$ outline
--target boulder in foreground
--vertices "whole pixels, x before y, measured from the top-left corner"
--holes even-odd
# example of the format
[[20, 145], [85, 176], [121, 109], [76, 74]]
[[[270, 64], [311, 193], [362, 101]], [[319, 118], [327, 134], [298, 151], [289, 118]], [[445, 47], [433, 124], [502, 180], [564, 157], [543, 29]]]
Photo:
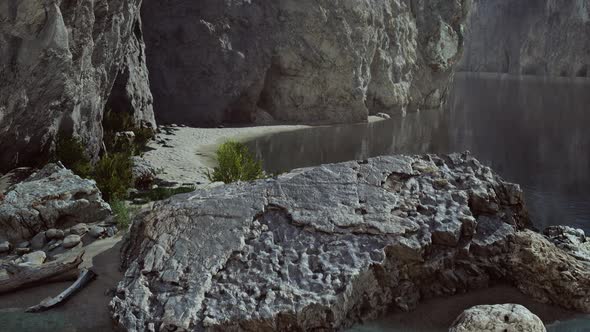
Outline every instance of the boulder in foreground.
[[512, 283], [536, 299], [590, 313], [590, 266], [538, 234], [526, 229], [529, 221], [519, 186], [506, 182], [466, 153], [444, 156], [390, 156], [297, 170], [274, 179], [228, 185], [178, 196], [158, 204], [135, 220], [122, 256], [127, 271], [110, 306], [116, 322], [130, 331], [268, 331], [337, 330], [366, 319], [375, 318], [393, 306], [403, 310], [412, 310], [424, 298], [449, 295], [485, 287], [496, 281]]
[[503, 304], [501, 305], [482, 305], [473, 307], [463, 312], [453, 324], [448, 332], [473, 332], [477, 331], [482, 332], [507, 331], [532, 332], [547, 332], [540, 318], [532, 313], [524, 306], [516, 304]]

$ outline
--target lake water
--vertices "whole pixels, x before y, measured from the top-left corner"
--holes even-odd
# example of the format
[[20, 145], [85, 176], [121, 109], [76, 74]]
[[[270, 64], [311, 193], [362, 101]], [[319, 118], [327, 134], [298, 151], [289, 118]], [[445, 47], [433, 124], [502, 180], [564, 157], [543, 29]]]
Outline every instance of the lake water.
[[[373, 123], [312, 128], [262, 137], [247, 143], [269, 172], [281, 172], [296, 168], [398, 153], [445, 153], [469, 150], [477, 158], [489, 165], [507, 180], [518, 183], [523, 187], [534, 225], [539, 229], [556, 224], [571, 225], [590, 233], [590, 121], [590, 81], [582, 79], [519, 77], [479, 74], [458, 74], [446, 108], [441, 110], [424, 111]], [[539, 305], [530, 301], [516, 290], [504, 287], [500, 289], [444, 299], [429, 300], [414, 313], [392, 313], [379, 320], [360, 325], [350, 330], [356, 332], [374, 332], [395, 331], [422, 332], [445, 331], [454, 318], [465, 308], [478, 304], [507, 303], [522, 303], [544, 319], [549, 331], [590, 332], [590, 317], [573, 315], [554, 307]]]
[[541, 229], [548, 225], [565, 224], [581, 228], [590, 234], [590, 81], [581, 79], [563, 79], [521, 78], [493, 75], [458, 74], [446, 109], [424, 111], [373, 123], [312, 128], [270, 135], [252, 141], [247, 144], [263, 162], [266, 171], [279, 172], [296, 168], [397, 153], [445, 153], [469, 150], [476, 157], [490, 166], [507, 180], [518, 183], [523, 187], [535, 226]]

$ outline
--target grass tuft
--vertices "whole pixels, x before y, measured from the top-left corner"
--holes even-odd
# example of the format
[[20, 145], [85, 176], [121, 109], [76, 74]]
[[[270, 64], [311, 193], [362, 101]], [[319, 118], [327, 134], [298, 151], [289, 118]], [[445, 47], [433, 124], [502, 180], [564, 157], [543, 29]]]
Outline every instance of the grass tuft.
[[120, 200], [115, 200], [110, 203], [110, 205], [116, 220], [118, 229], [121, 230], [127, 230], [131, 224], [136, 210], [128, 206], [124, 201]]
[[214, 168], [213, 173], [207, 172], [206, 175], [211, 182], [216, 182], [220, 181], [226, 183], [230, 183], [238, 181], [250, 181], [263, 178], [266, 176], [263, 170], [261, 161], [257, 160], [245, 145], [241, 143], [233, 141], [228, 141], [220, 146], [216, 152], [218, 166]]

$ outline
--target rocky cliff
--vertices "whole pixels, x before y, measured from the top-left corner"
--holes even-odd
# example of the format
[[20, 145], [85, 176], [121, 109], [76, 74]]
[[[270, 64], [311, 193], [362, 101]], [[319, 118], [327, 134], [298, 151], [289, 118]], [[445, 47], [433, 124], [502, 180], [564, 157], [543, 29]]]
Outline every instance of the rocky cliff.
[[142, 8], [145, 34], [148, 63], [157, 118], [168, 123], [175, 122], [195, 125], [216, 124], [225, 121], [264, 121], [327, 123], [365, 121], [368, 115], [380, 112], [395, 113], [422, 108], [438, 107], [444, 99], [454, 66], [461, 56], [463, 43], [462, 26], [469, 9], [470, 0], [388, 0], [366, 1], [338, 0], [221, 1], [213, 0], [191, 1], [170, 1], [146, 0]]
[[111, 303], [114, 320], [129, 331], [337, 331], [354, 323], [375, 317], [394, 307], [405, 311], [414, 309], [421, 299], [458, 293], [487, 286], [498, 281], [512, 283], [525, 293], [541, 301], [590, 313], [590, 272], [588, 240], [582, 231], [558, 228], [547, 231], [547, 238], [524, 228], [529, 223], [520, 186], [506, 182], [466, 153], [447, 156], [391, 156], [297, 170], [274, 179], [228, 185], [178, 196], [163, 202], [136, 218], [122, 254], [127, 270]]
[[[35, 0], [2, 0], [0, 4], [0, 101], [0, 171], [5, 171], [17, 165], [32, 165], [46, 161], [57, 133], [61, 131], [81, 138], [92, 157], [98, 154], [102, 141], [102, 129], [101, 122], [104, 110], [114, 85], [115, 91], [112, 106], [123, 105], [127, 108], [115, 110], [135, 113], [136, 119], [153, 124], [150, 93], [144, 84], [147, 76], [138, 21], [140, 0], [99, 0], [95, 1]], [[134, 102], [121, 102], [130, 99]]]
[[465, 46], [465, 55], [460, 66], [460, 70], [478, 72], [492, 72], [516, 74], [562, 76], [573, 77], [589, 77], [590, 54], [590, 1], [584, 0], [475, 0], [469, 21]]

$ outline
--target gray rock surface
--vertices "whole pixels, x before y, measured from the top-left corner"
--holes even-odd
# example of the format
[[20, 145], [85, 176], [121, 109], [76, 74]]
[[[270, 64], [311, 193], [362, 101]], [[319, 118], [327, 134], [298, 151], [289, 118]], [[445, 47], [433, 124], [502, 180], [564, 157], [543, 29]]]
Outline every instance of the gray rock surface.
[[[79, 137], [93, 157], [97, 157], [102, 141], [101, 120], [106, 103], [120, 68], [125, 64], [131, 68], [133, 82], [141, 81], [139, 64], [124, 60], [137, 55], [128, 49], [139, 47], [132, 42], [139, 11], [140, 0], [63, 1], [15, 0], [3, 0], [0, 4], [0, 93], [0, 172], [9, 170], [18, 165], [36, 166], [47, 161], [56, 135], [59, 131]], [[144, 86], [136, 85], [135, 90], [143, 90]], [[146, 107], [144, 111], [149, 114], [150, 109]]]
[[106, 233], [106, 229], [103, 227], [96, 225], [94, 225], [89, 228], [89, 234], [94, 238], [100, 238], [104, 234]]
[[5, 253], [9, 252], [12, 247], [9, 241], [0, 241], [0, 253]]
[[44, 247], [47, 241], [46, 235], [44, 231], [40, 232], [31, 239], [31, 247], [36, 250], [40, 249]]
[[127, 271], [111, 303], [114, 320], [130, 331], [203, 331], [337, 330], [362, 320], [373, 318], [394, 306], [402, 310], [412, 310], [422, 298], [447, 295], [487, 286], [492, 279], [510, 282], [537, 299], [590, 313], [590, 268], [540, 235], [524, 229], [529, 222], [519, 186], [503, 181], [488, 168], [466, 154], [447, 156], [391, 156], [298, 170], [270, 179], [247, 184], [233, 184], [183, 195], [155, 204], [153, 208], [137, 217], [122, 252]]
[[62, 246], [67, 249], [73, 248], [74, 247], [78, 245], [81, 241], [81, 237], [78, 235], [73, 234], [65, 237], [62, 243]]
[[132, 164], [133, 162], [132, 170], [133, 180], [135, 188], [144, 189], [150, 189], [156, 178], [157, 173], [154, 167], [146, 160], [137, 156], [132, 157]]
[[56, 239], [62, 239], [64, 236], [64, 231], [60, 229], [56, 229], [52, 228], [50, 229], [49, 229], [45, 232], [47, 239], [51, 240]]
[[89, 230], [89, 228], [87, 224], [85, 223], [79, 223], [75, 225], [68, 229], [67, 233], [70, 234], [78, 235], [82, 236], [86, 234]]
[[582, 229], [577, 229], [567, 226], [552, 226], [545, 229], [544, 233], [549, 239], [552, 242], [559, 247], [565, 250], [573, 256], [590, 264], [590, 238], [586, 237], [585, 233]]
[[40, 232], [52, 228], [64, 228], [82, 222], [99, 222], [112, 215], [109, 205], [102, 200], [101, 195], [94, 181], [83, 179], [75, 175], [69, 170], [58, 164], [48, 164], [42, 169], [35, 173], [25, 180], [14, 186], [12, 190], [6, 193], [4, 201], [0, 201], [0, 237], [12, 241], [21, 241], [30, 238]]
[[575, 77], [590, 77], [590, 23], [590, 2], [586, 0], [475, 0], [466, 34], [465, 51], [459, 69], [463, 71]]
[[24, 255], [17, 260], [17, 263], [21, 265], [40, 265], [44, 263], [47, 257], [45, 252], [41, 251], [36, 251]]
[[198, 125], [214, 125], [224, 121], [259, 121], [260, 116], [280, 122], [338, 123], [366, 121], [368, 115], [381, 112], [392, 114], [424, 108], [438, 107], [445, 98], [454, 65], [461, 58], [463, 45], [462, 26], [472, 1], [414, 0], [340, 1], [334, 0], [220, 1], [214, 0], [190, 1], [171, 1], [145, 0], [142, 7], [147, 57], [157, 120], [162, 122]]
[[501, 304], [499, 305], [481, 305], [473, 307], [463, 312], [457, 319], [449, 330], [449, 332], [494, 332], [498, 331], [513, 332], [547, 332], [540, 318], [531, 312], [524, 306], [516, 304]]

